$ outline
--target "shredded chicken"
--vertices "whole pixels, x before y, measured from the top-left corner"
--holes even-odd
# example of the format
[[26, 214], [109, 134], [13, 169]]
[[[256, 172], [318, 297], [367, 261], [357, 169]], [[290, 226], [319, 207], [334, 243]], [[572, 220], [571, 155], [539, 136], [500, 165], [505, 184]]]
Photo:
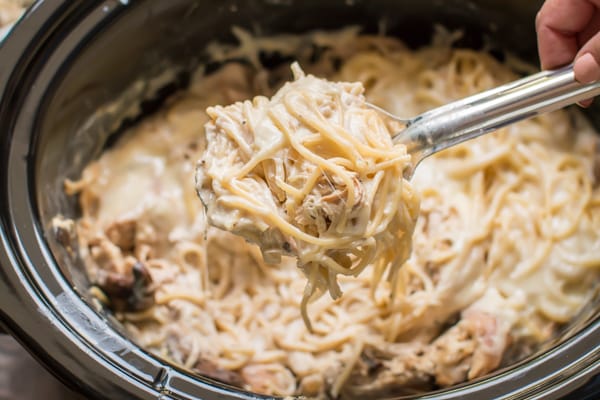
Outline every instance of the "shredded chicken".
[[[106, 304], [140, 346], [182, 367], [248, 391], [285, 396], [306, 395], [318, 398], [367, 399], [418, 393], [481, 377], [536, 351], [558, 331], [558, 327], [574, 319], [596, 291], [600, 276], [600, 189], [598, 185], [598, 136], [577, 110], [539, 116], [432, 156], [419, 166], [411, 183], [421, 194], [420, 214], [412, 238], [412, 252], [394, 278], [373, 260], [358, 276], [340, 274], [336, 280], [344, 295], [334, 300], [324, 295], [310, 302], [311, 330], [306, 328], [300, 310], [306, 288], [306, 277], [291, 256], [303, 248], [266, 224], [263, 233], [273, 245], [273, 256], [235, 235], [208, 225], [194, 185], [195, 161], [207, 153], [203, 125], [212, 118], [203, 111], [213, 104], [228, 104], [260, 94], [272, 96], [287, 77], [287, 62], [269, 69], [230, 61], [213, 74], [198, 73], [188, 89], [168, 100], [159, 112], [144, 119], [83, 170], [79, 179], [65, 182], [66, 193], [78, 197], [82, 215], [73, 222], [57, 216], [53, 222], [56, 239], [85, 263], [94, 294]], [[368, 100], [400, 115], [415, 115], [428, 109], [515, 78], [508, 68], [483, 53], [437, 46], [414, 51], [392, 38], [359, 35], [352, 29], [339, 32], [257, 39], [239, 32], [240, 46], [212, 48], [216, 59], [257, 60], [258, 51], [276, 51], [299, 60], [308, 72], [335, 81], [363, 81]], [[339, 213], [351, 196], [358, 208], [371, 203], [374, 210], [394, 213], [389, 202], [369, 203], [368, 189], [358, 173], [342, 181], [335, 173], [314, 174], [314, 186], [289, 207], [290, 221], [313, 233], [343, 225]], [[310, 169], [302, 169], [297, 156], [288, 152], [285, 165], [272, 158], [249, 176], [263, 179], [262, 193], [274, 193], [263, 202], [279, 208], [290, 197], [283, 182], [300, 187]], [[356, 262], [352, 255], [333, 251], [329, 254], [343, 267]], [[225, 146], [223, 172], [241, 153]], [[277, 180], [290, 167], [301, 179]], [[325, 102], [315, 115], [329, 116], [330, 108]], [[239, 123], [243, 106], [229, 108]], [[403, 237], [389, 236], [389, 240], [404, 249]], [[267, 148], [275, 136], [267, 134], [261, 139]], [[349, 223], [341, 230], [352, 234], [354, 227]], [[265, 263], [281, 256], [280, 264]], [[228, 125], [223, 111], [221, 128]], [[237, 225], [254, 223], [241, 218]]]

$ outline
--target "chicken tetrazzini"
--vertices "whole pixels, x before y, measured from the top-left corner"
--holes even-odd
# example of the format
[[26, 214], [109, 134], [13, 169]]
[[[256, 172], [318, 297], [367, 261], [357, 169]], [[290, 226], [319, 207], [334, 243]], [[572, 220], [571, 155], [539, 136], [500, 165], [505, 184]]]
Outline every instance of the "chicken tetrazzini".
[[[316, 77], [336, 82], [362, 82], [365, 99], [398, 115], [412, 115], [517, 78], [511, 69], [486, 54], [438, 43], [414, 52], [393, 38], [359, 35], [352, 28], [338, 32], [256, 39], [238, 30], [239, 46], [212, 45], [209, 49], [215, 61], [249, 59], [249, 63], [228, 62], [209, 75], [200, 71], [186, 90], [172, 97], [159, 112], [142, 120], [86, 168], [79, 179], [65, 183], [68, 194], [78, 194], [83, 215], [73, 222], [57, 220], [59, 231], [75, 225], [80, 252], [97, 297], [110, 307], [138, 345], [200, 374], [259, 393], [275, 395], [303, 394], [320, 398], [368, 398], [448, 386], [481, 376], [528, 354], [575, 317], [596, 292], [600, 273], [600, 167], [597, 135], [577, 110], [559, 111], [525, 121], [436, 154], [420, 165], [410, 184], [420, 196], [420, 209], [412, 237], [412, 251], [393, 279], [381, 279], [385, 269], [404, 260], [402, 241], [410, 236], [417, 205], [409, 185], [399, 178], [407, 156], [384, 135], [392, 128], [373, 116], [368, 136], [346, 129], [339, 104], [360, 104], [360, 84], [338, 84], [336, 94], [320, 105], [295, 97], [288, 98], [294, 117], [284, 116], [266, 98], [226, 108], [207, 108], [216, 104], [230, 104], [260, 95], [273, 96], [290, 77], [287, 61], [265, 68], [260, 61], [294, 58], [306, 72], [295, 81], [319, 85]], [[207, 156], [223, 143], [223, 162], [231, 163], [215, 183], [239, 189], [240, 196], [223, 205], [239, 205], [243, 194], [258, 196], [264, 207], [282, 207], [286, 224], [239, 215], [238, 227], [258, 227], [251, 235], [264, 235], [266, 225], [289, 229], [265, 233], [276, 251], [300, 257], [300, 266], [325, 265], [328, 256], [336, 265], [331, 269], [309, 267], [304, 275], [295, 257], [263, 258], [258, 247], [233, 234], [208, 225], [194, 186], [194, 168], [199, 158], [218, 168]], [[307, 280], [313, 272], [342, 297], [319, 296], [308, 307], [312, 330], [307, 328], [300, 312]], [[261, 108], [269, 110], [269, 132], [251, 137], [249, 131], [232, 129], [226, 138], [236, 138], [238, 149], [210, 129], [207, 148], [203, 123], [218, 129], [256, 123]], [[334, 235], [336, 229], [349, 239], [339, 249], [353, 247], [346, 256], [332, 247], [320, 254], [312, 241], [317, 232]], [[386, 220], [390, 231], [378, 232], [378, 224], [361, 224], [356, 232], [350, 220], [352, 205], [367, 206], [357, 218]], [[301, 140], [290, 134], [285, 149], [272, 146], [292, 129], [302, 129]], [[311, 235], [288, 240], [295, 223]], [[304, 147], [326, 159], [305, 162]], [[214, 223], [221, 211], [204, 196]], [[241, 176], [264, 179], [258, 187], [256, 181], [222, 181]], [[364, 125], [359, 109], [343, 116]], [[377, 175], [380, 162], [397, 180]], [[276, 152], [258, 159], [251, 156], [266, 148]], [[343, 146], [334, 147], [329, 139], [342, 140]], [[275, 196], [262, 196], [266, 189]]]
[[211, 107], [206, 111], [211, 119], [206, 126], [206, 149], [197, 168], [197, 189], [207, 208], [208, 222], [216, 227], [238, 234], [260, 246], [265, 262], [280, 263], [282, 255], [295, 255], [308, 278], [301, 306], [305, 324], [311, 329], [307, 308], [308, 300], [328, 289], [332, 298], [337, 299], [342, 293], [336, 278], [338, 274], [357, 276], [370, 264], [373, 269], [374, 288], [386, 271], [391, 285], [397, 286], [398, 271], [410, 253], [411, 237], [418, 211], [418, 197], [403, 176], [404, 169], [411, 168], [405, 145], [392, 143], [391, 135], [402, 128], [396, 121], [381, 116], [365, 104], [362, 83], [333, 82], [305, 75], [298, 65], [293, 64], [295, 80], [284, 85], [270, 100], [263, 96], [224, 107]]

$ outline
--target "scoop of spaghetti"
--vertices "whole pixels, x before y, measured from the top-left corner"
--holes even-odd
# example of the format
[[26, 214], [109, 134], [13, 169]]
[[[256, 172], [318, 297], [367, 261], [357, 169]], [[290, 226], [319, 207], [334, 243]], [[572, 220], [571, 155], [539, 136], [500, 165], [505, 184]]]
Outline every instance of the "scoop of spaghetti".
[[310, 329], [306, 310], [309, 300], [328, 290], [333, 299], [341, 297], [342, 291], [336, 279], [338, 274], [357, 276], [369, 263], [375, 266], [373, 288], [384, 278], [395, 284], [398, 270], [410, 254], [411, 238], [419, 207], [418, 197], [403, 176], [403, 171], [410, 166], [411, 159], [404, 145], [392, 143], [391, 134], [400, 126], [366, 105], [361, 83], [332, 82], [304, 74], [298, 64], [292, 65], [295, 81], [286, 83], [271, 99], [259, 96], [250, 101], [208, 108], [209, 121], [205, 127], [207, 149], [198, 164], [196, 182], [198, 192], [206, 208], [209, 223], [219, 228], [235, 233], [260, 246], [265, 262], [278, 263], [282, 255], [295, 256], [308, 279], [302, 304], [302, 316]]

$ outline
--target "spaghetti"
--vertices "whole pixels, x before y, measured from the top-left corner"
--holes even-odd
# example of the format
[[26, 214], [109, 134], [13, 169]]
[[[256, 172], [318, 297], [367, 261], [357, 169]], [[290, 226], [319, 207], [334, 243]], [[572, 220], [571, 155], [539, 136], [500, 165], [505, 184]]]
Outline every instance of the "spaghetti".
[[[421, 196], [419, 216], [414, 229], [412, 252], [393, 281], [380, 279], [376, 258], [357, 276], [341, 274], [336, 277], [343, 295], [335, 300], [323, 295], [310, 304], [311, 332], [304, 324], [300, 310], [307, 280], [292, 257], [282, 256], [280, 264], [265, 263], [259, 249], [238, 236], [208, 226], [194, 187], [195, 162], [205, 154], [202, 123], [211, 121], [203, 110], [214, 104], [231, 104], [259, 94], [274, 95], [281, 82], [289, 80], [289, 64], [265, 70], [258, 62], [259, 49], [294, 56], [308, 73], [335, 81], [363, 82], [367, 100], [399, 115], [415, 115], [455, 99], [516, 79], [512, 70], [486, 54], [439, 44], [413, 52], [393, 38], [358, 35], [356, 30], [256, 39], [239, 30], [240, 46], [211, 46], [215, 61], [244, 58], [253, 61], [252, 66], [230, 62], [208, 77], [200, 72], [187, 91], [172, 98], [161, 111], [145, 119], [84, 169], [80, 180], [66, 183], [67, 193], [78, 194], [83, 215], [75, 221], [80, 255], [91, 279], [135, 341], [142, 347], [200, 374], [256, 392], [282, 396], [300, 394], [324, 398], [371, 398], [447, 386], [485, 375], [502, 364], [531, 353], [536, 346], [552, 337], [561, 325], [572, 320], [597, 291], [600, 274], [600, 168], [597, 134], [575, 109], [539, 116], [432, 156], [420, 165], [410, 183]], [[298, 182], [270, 183], [292, 198], [305, 187]], [[267, 170], [278, 172], [275, 161]], [[342, 151], [360, 151], [355, 146]]]
[[308, 280], [301, 305], [304, 322], [311, 329], [307, 308], [308, 300], [327, 289], [334, 300], [342, 293], [337, 280], [338, 275], [357, 276], [371, 263], [374, 269], [374, 288], [387, 270], [392, 286], [396, 285], [399, 269], [409, 256], [411, 238], [418, 211], [418, 197], [403, 176], [404, 169], [410, 168], [410, 158], [404, 145], [392, 143], [391, 134], [401, 128], [392, 121], [386, 121], [374, 110], [365, 105], [362, 85], [358, 83], [335, 83], [305, 75], [298, 65], [293, 64], [295, 81], [284, 85], [272, 98], [258, 97], [251, 101], [239, 102], [227, 107], [211, 107], [207, 110], [210, 120], [206, 127], [207, 148], [198, 164], [197, 181], [198, 191], [206, 206], [209, 224], [238, 234], [260, 246], [265, 260], [276, 265], [283, 255], [295, 255]]

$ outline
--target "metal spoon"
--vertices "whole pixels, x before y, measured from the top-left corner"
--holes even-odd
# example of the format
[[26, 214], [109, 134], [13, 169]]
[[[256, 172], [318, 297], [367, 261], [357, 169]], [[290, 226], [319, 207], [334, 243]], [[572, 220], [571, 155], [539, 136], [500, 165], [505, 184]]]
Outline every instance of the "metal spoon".
[[417, 165], [426, 157], [449, 147], [484, 134], [492, 132], [505, 126], [540, 114], [560, 109], [567, 106], [593, 97], [600, 94], [600, 82], [581, 84], [575, 80], [572, 65], [560, 69], [541, 72], [501, 86], [448, 104], [426, 112], [411, 119], [403, 119], [373, 105], [369, 105], [390, 117], [406, 124], [406, 128], [395, 135], [392, 139], [397, 143], [404, 143], [407, 147], [407, 151], [413, 156], [412, 169], [405, 171], [405, 178], [410, 179]]

